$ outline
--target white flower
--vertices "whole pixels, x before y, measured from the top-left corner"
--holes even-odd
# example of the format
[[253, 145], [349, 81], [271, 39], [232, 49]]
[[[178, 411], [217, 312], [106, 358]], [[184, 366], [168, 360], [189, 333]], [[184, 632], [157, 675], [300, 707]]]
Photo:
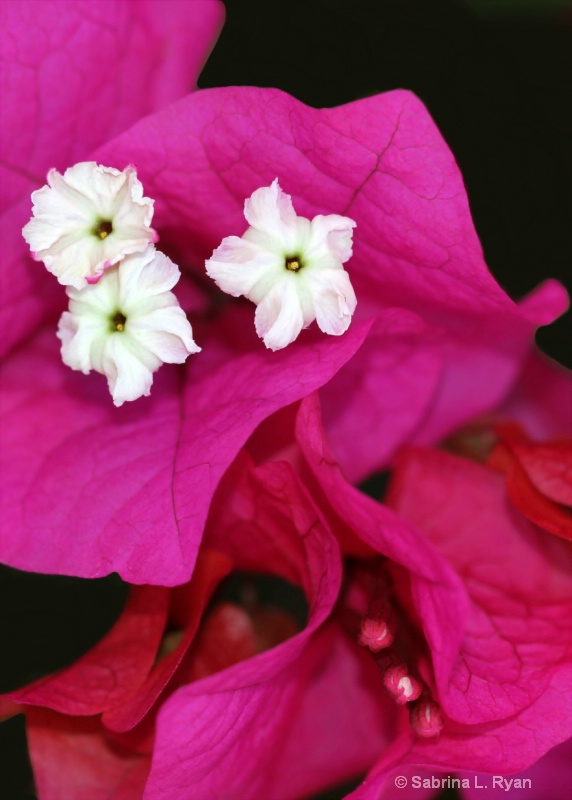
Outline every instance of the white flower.
[[99, 281], [82, 289], [68, 288], [69, 308], [61, 317], [57, 334], [62, 342], [61, 352], [64, 363], [73, 369], [88, 373], [93, 370], [106, 375], [115, 406], [151, 393], [152, 375], [163, 363], [183, 363], [189, 354], [201, 351], [193, 340], [192, 328], [171, 289], [178, 281], [180, 273], [176, 265], [151, 245], [144, 253], [128, 256], [119, 264], [106, 271]]
[[36, 260], [42, 260], [48, 270], [56, 276], [61, 284], [79, 289], [98, 280], [105, 270], [129, 254], [143, 251], [149, 243], [157, 240], [155, 231], [150, 228], [154, 201], [144, 197], [142, 183], [137, 179], [135, 167], [131, 166], [122, 171], [113, 168], [100, 166], [93, 162], [81, 162], [67, 169], [63, 175], [52, 168], [47, 175], [48, 185], [32, 193], [33, 217], [22, 232]]
[[295, 340], [299, 333], [315, 319], [321, 331], [338, 336], [347, 330], [357, 303], [355, 294], [348, 275], [342, 266], [352, 255], [352, 230], [356, 224], [352, 219], [338, 215], [317, 216], [312, 220], [297, 216], [290, 197], [282, 191], [276, 178], [270, 186], [257, 189], [245, 203], [244, 214], [250, 226], [242, 237], [232, 236], [225, 238], [206, 263], [206, 271], [222, 290], [236, 297], [242, 295], [257, 304], [255, 319], [256, 331], [269, 349], [278, 350]]

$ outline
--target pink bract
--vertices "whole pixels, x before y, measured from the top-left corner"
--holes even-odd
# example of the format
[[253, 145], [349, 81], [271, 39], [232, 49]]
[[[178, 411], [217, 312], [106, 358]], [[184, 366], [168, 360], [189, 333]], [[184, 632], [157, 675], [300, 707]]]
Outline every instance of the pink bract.
[[[550, 718], [550, 698], [566, 691], [567, 682], [571, 679], [572, 637], [566, 622], [572, 609], [572, 554], [568, 545], [534, 526], [522, 516], [517, 516], [506, 502], [506, 491], [502, 477], [485, 467], [440, 451], [412, 450], [400, 454], [387, 501], [401, 516], [418, 526], [462, 579], [470, 600], [461, 658], [456, 661], [445, 685], [440, 686], [440, 700], [449, 719], [468, 724], [486, 723], [527, 712], [535, 704], [543, 734], [554, 737], [553, 745], [566, 738], [568, 722], [556, 713]], [[525, 762], [527, 749], [522, 740], [518, 756]], [[534, 752], [536, 745], [532, 735], [528, 747]], [[540, 702], [546, 692], [546, 703]]]
[[[347, 797], [353, 800], [400, 800], [408, 790], [398, 787], [404, 785], [396, 780], [399, 777], [407, 779], [407, 786], [412, 787], [416, 797], [437, 799], [443, 789], [433, 788], [416, 788], [412, 778], [417, 778], [418, 782], [427, 781], [429, 787], [432, 781], [439, 781], [433, 786], [438, 786], [456, 788], [463, 800], [478, 800], [485, 794], [494, 800], [506, 799], [507, 794], [520, 798], [534, 800], [544, 800], [548, 797], [558, 800], [568, 800], [572, 789], [572, 778], [569, 767], [572, 751], [572, 739], [551, 750], [532, 766], [522, 772], [498, 774], [496, 786], [491, 775], [484, 773], [457, 771], [445, 771], [400, 765], [395, 768], [382, 787], [374, 782], [366, 781], [364, 786]], [[505, 784], [498, 780], [505, 779]]]
[[0, 181], [0, 229], [5, 239], [6, 264], [0, 275], [0, 325], [6, 338], [0, 348], [2, 355], [21, 338], [22, 331], [32, 331], [47, 314], [63, 306], [62, 294], [54, 282], [21, 248], [21, 229], [30, 219], [30, 193], [46, 184], [46, 174], [53, 166], [61, 172], [75, 163], [88, 159], [93, 150], [136, 122], [193, 90], [203, 65], [213, 46], [224, 21], [224, 7], [220, 0], [105, 0], [64, 0], [48, 2], [8, 0], [2, 3], [0, 42], [3, 76], [3, 97]]
[[[572, 776], [570, 772], [570, 763], [572, 759], [572, 740], [568, 740], [549, 751], [546, 755], [533, 765], [523, 772], [516, 775], [512, 774], [505, 776], [507, 783], [512, 779], [529, 780], [529, 784], [520, 784], [526, 787], [521, 790], [531, 800], [543, 800], [547, 795], [556, 800], [567, 800], [572, 792]], [[490, 776], [482, 775], [479, 779], [479, 784], [488, 787], [487, 794], [494, 800], [505, 797], [507, 792], [505, 788], [497, 784], [494, 788]], [[467, 800], [478, 800], [478, 792], [483, 790], [474, 788], [474, 777], [470, 775], [472, 788], [462, 790], [462, 796]], [[515, 780], [513, 786], [509, 791], [515, 792], [518, 785]]]
[[[267, 456], [280, 459], [255, 468], [241, 455], [223, 478], [213, 502], [203, 546], [219, 549], [243, 570], [266, 569], [303, 586], [314, 614], [305, 632], [264, 653], [168, 694], [158, 714], [152, 764], [115, 747], [123, 772], [113, 760], [100, 775], [102, 794], [108, 782], [135, 769], [125, 800], [139, 800], [145, 780], [145, 800], [166, 800], [193, 785], [196, 798], [209, 798], [225, 790], [247, 798], [305, 796], [375, 765], [353, 798], [380, 800], [393, 774], [451, 773], [463, 770], [508, 775], [529, 766], [568, 735], [565, 705], [570, 688], [570, 637], [566, 624], [572, 604], [572, 582], [567, 545], [520, 518], [507, 506], [502, 477], [485, 466], [438, 450], [408, 449], [399, 456], [388, 508], [365, 496], [347, 482], [330, 451], [321, 424], [317, 394], [267, 420], [248, 445], [260, 462]], [[409, 594], [412, 625], [420, 625], [430, 654], [430, 684], [443, 709], [446, 725], [438, 741], [416, 741], [407, 723], [407, 711], [394, 705], [383, 691], [381, 676], [370, 656], [340, 628], [340, 615], [331, 609], [338, 592], [337, 551], [324, 517], [346, 551], [362, 557], [382, 554], [405, 603]], [[77, 763], [78, 776], [97, 775], [97, 760], [107, 763], [110, 753], [99, 726], [31, 709], [29, 727], [34, 762], [47, 781], [57, 781], [49, 765], [65, 751]], [[137, 725], [158, 697], [151, 685], [164, 685], [180, 664], [192, 632], [131, 698], [104, 712], [103, 723], [117, 734]], [[91, 673], [80, 663], [69, 673], [45, 680], [14, 695], [19, 702], [47, 704], [69, 714], [77, 706], [69, 687], [80, 690]], [[97, 704], [104, 693], [106, 673], [84, 691]], [[129, 648], [121, 648], [119, 638], [115, 658], [128, 664]], [[154, 604], [161, 619], [160, 590], [143, 587], [137, 591], [158, 593]], [[97, 646], [89, 657], [95, 661], [111, 649]], [[203, 568], [200, 558], [192, 581], [199, 580]], [[292, 442], [294, 421], [301, 452]], [[294, 545], [298, 535], [303, 543], [303, 554]], [[105, 709], [94, 704], [92, 714]]]
[[160, 0], [78, 0], [43, 3], [8, 0], [2, 4], [1, 48], [3, 67], [3, 103], [1, 153], [2, 210], [18, 198], [42, 186], [49, 168], [63, 169], [85, 159], [93, 149], [126, 129], [139, 119], [174, 101], [192, 90], [222, 26], [225, 8], [219, 0], [176, 0], [165, 3]]
[[[572, 608], [572, 555], [569, 544], [534, 526], [508, 503], [503, 477], [488, 467], [439, 450], [408, 449], [398, 456], [386, 508], [367, 498], [346, 482], [320, 429], [318, 398], [307, 398], [301, 405], [296, 421], [297, 437], [304, 459], [285, 449], [281, 450], [297, 463], [306, 484], [328, 509], [328, 518], [347, 553], [359, 554], [352, 538], [359, 537], [399, 567], [386, 565], [386, 575], [390, 575], [403, 609], [409, 608], [411, 624], [421, 626], [430, 654], [434, 684], [428, 683], [442, 708], [446, 724], [438, 740], [417, 741], [407, 723], [406, 712], [401, 712], [401, 724], [394, 728], [399, 735], [374, 768], [355, 798], [375, 800], [391, 771], [400, 775], [404, 766], [442, 771], [469, 770], [505, 775], [528, 767], [570, 735], [570, 691], [572, 687], [572, 638], [567, 624]], [[373, 695], [380, 690], [381, 679], [369, 686]], [[410, 651], [411, 667], [419, 656]]]
[[[154, 661], [165, 626], [169, 591], [158, 587], [134, 587], [127, 607], [111, 632], [76, 664], [10, 695], [27, 713], [31, 756], [38, 786], [47, 800], [80, 786], [86, 800], [110, 796], [139, 800], [150, 768], [143, 797], [157, 799], [181, 796], [191, 784], [194, 797], [207, 799], [223, 792], [247, 798], [292, 796], [290, 745], [284, 749], [284, 731], [290, 730], [298, 747], [316, 747], [320, 770], [312, 758], [300, 763], [294, 782], [304, 792], [323, 786], [326, 777], [343, 779], [366, 767], [386, 740], [381, 718], [383, 703], [369, 703], [363, 715], [355, 718], [355, 703], [366, 702], [365, 687], [373, 669], [366, 659], [356, 660], [331, 626], [319, 630], [331, 613], [339, 591], [341, 575], [338, 547], [314, 502], [288, 463], [271, 463], [254, 469], [247, 456], [240, 456], [219, 487], [225, 503], [216, 505], [207, 525], [205, 543], [191, 585], [171, 591], [170, 621], [185, 626], [176, 648]], [[196, 669], [197, 650], [193, 651], [200, 614], [219, 579], [230, 569], [271, 574], [301, 587], [309, 605], [307, 627], [276, 646], [233, 664], [202, 679], [186, 682]], [[335, 718], [355, 736], [354, 747], [340, 747], [339, 729], [325, 723], [324, 706], [336, 684], [332, 680], [340, 669], [348, 675], [348, 692], [336, 701]], [[233, 640], [225, 641], [220, 641], [222, 662]], [[66, 759], [65, 778], [53, 767]], [[161, 695], [155, 735], [151, 727]], [[309, 682], [314, 686], [308, 703], [305, 694]]]
[[252, 334], [251, 308], [232, 302], [220, 310], [204, 296], [205, 322], [190, 314], [202, 355], [186, 367], [161, 374], [151, 397], [131, 409], [111, 410], [96, 377], [71, 376], [62, 365], [50, 329], [37, 333], [40, 323], [56, 316], [60, 300], [43, 291], [46, 276], [32, 263], [22, 243], [13, 243], [11, 275], [26, 276], [27, 290], [16, 280], [5, 301], [5, 347], [27, 341], [7, 361], [4, 380], [5, 474], [10, 489], [3, 518], [2, 560], [20, 568], [93, 577], [117, 570], [127, 581], [172, 584], [187, 580], [192, 571], [210, 501], [221, 475], [259, 422], [278, 409], [322, 387], [325, 424], [344, 470], [353, 481], [386, 463], [398, 446], [412, 437], [432, 442], [475, 413], [484, 412], [503, 398], [513, 382], [536, 325], [547, 323], [562, 311], [567, 301], [559, 284], [547, 283], [522, 307], [513, 304], [488, 273], [471, 220], [461, 177], [451, 154], [422, 104], [408, 92], [396, 91], [332, 109], [315, 110], [278, 91], [236, 87], [196, 92], [144, 119], [94, 153], [98, 162], [118, 167], [135, 162], [146, 193], [156, 199], [155, 223], [165, 249], [172, 251], [190, 281], [204, 275], [204, 261], [224, 236], [243, 233], [243, 199], [277, 176], [302, 215], [340, 212], [357, 220], [355, 253], [348, 265], [360, 299], [352, 328], [334, 342], [309, 329], [284, 353], [268, 354]]

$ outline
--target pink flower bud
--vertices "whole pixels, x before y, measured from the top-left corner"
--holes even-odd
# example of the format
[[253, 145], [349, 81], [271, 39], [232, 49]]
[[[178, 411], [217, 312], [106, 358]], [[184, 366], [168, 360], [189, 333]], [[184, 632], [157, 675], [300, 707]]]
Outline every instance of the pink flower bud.
[[410, 724], [414, 732], [419, 736], [423, 738], [430, 738], [439, 736], [443, 728], [444, 722], [442, 713], [439, 705], [430, 699], [426, 698], [418, 702], [410, 711]]
[[418, 680], [409, 674], [405, 664], [390, 665], [384, 672], [383, 677], [384, 686], [400, 706], [419, 698], [422, 690], [422, 685]]
[[372, 652], [376, 653], [386, 648], [390, 647], [394, 640], [394, 636], [390, 626], [388, 615], [384, 615], [382, 611], [379, 615], [372, 615], [364, 617], [361, 621], [360, 632], [358, 639], [358, 643], [363, 646], [368, 647]]

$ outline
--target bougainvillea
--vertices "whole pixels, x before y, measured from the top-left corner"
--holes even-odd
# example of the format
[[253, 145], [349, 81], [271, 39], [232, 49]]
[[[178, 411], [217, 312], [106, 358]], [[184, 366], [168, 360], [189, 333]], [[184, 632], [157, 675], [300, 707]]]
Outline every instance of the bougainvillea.
[[[514, 378], [536, 324], [547, 322], [565, 306], [561, 287], [550, 282], [519, 308], [503, 293], [487, 271], [471, 221], [459, 173], [451, 155], [420, 101], [404, 91], [377, 96], [336, 109], [316, 111], [277, 91], [233, 88], [194, 93], [138, 124], [97, 152], [96, 162], [118, 166], [135, 161], [147, 195], [155, 199], [154, 223], [164, 252], [172, 256], [183, 272], [179, 295], [203, 352], [178, 372], [158, 376], [151, 399], [138, 401], [138, 409], [110, 409], [96, 375], [77, 381], [61, 365], [53, 332], [37, 325], [52, 318], [61, 303], [47, 290], [33, 313], [27, 313], [11, 292], [5, 302], [14, 318], [4, 342], [27, 340], [5, 363], [5, 423], [10, 433], [3, 451], [10, 490], [3, 518], [2, 559], [21, 568], [95, 576], [116, 570], [128, 581], [173, 584], [190, 578], [208, 508], [219, 478], [257, 424], [272, 412], [323, 386], [325, 423], [346, 473], [355, 479], [384, 464], [399, 444], [413, 435], [432, 441], [500, 400]], [[254, 189], [271, 182], [277, 173], [300, 213], [310, 219], [322, 212], [348, 214], [358, 223], [350, 274], [359, 302], [353, 324], [343, 337], [326, 337], [309, 328], [286, 350], [270, 354], [250, 331], [249, 308], [238, 301], [221, 305], [220, 294], [203, 289], [204, 262], [225, 235], [243, 232], [242, 204]], [[29, 258], [23, 240], [16, 248], [15, 270], [39, 288], [49, 276]], [[32, 386], [22, 379], [32, 369], [36, 377]], [[360, 431], [374, 415], [381, 423]]]
[[[55, 800], [79, 786], [83, 797], [163, 800], [187, 797], [298, 798], [367, 771], [355, 800], [378, 800], [396, 769], [511, 773], [528, 768], [571, 735], [563, 706], [570, 686], [570, 485], [563, 425], [569, 381], [530, 355], [535, 330], [561, 314], [568, 302], [562, 286], [550, 280], [518, 304], [510, 299], [487, 270], [457, 164], [424, 105], [407, 90], [375, 95], [336, 108], [313, 109], [277, 89], [230, 87], [188, 93], [221, 25], [222, 4], [200, 0], [190, 3], [10, 3], [4, 32], [10, 106], [4, 150], [2, 333], [1, 561], [21, 569], [94, 578], [116, 572], [133, 587], [117, 626], [77, 663], [3, 699], [2, 708], [26, 712], [32, 761], [41, 800]], [[37, 217], [25, 233], [38, 257], [60, 278], [76, 268], [76, 249], [59, 270], [52, 257], [77, 234], [67, 229], [57, 244], [41, 226], [54, 223], [44, 202], [75, 168], [108, 170], [107, 179], [134, 178], [133, 163], [143, 188], [141, 215], [135, 254], [107, 252], [115, 227], [109, 211], [83, 207], [90, 255], [66, 292], [31, 255], [20, 231], [29, 222], [34, 191]], [[118, 337], [147, 302], [137, 282], [133, 313], [115, 307], [122, 270], [156, 257], [170, 268], [163, 299], [177, 315], [177, 352], [145, 354], [145, 377], [131, 382], [130, 358], [142, 342]], [[263, 574], [299, 588], [308, 607], [307, 620], [260, 603], [247, 584], [239, 602], [222, 601], [217, 591], [232, 572]], [[256, 270], [277, 247], [281, 224], [287, 241], [268, 312], [263, 288], [216, 273], [230, 262]], [[101, 337], [76, 350], [87, 293], [97, 306], [104, 297], [107, 332], [126, 347], [123, 375]], [[315, 255], [301, 233], [314, 226], [334, 280], [308, 296], [306, 280]], [[273, 213], [249, 218], [257, 251], [245, 256], [243, 207], [273, 192]], [[356, 484], [380, 469], [393, 470], [384, 503], [361, 492]], [[250, 302], [226, 297], [209, 276], [228, 292], [259, 302], [255, 335]], [[292, 295], [280, 328], [283, 281]], [[157, 373], [147, 398], [157, 359], [178, 364]], [[190, 325], [203, 352], [181, 364], [195, 346]], [[83, 97], [97, 97], [86, 113]]]
[[[43, 797], [56, 799], [63, 786], [56, 765], [65, 757], [73, 766], [66, 778], [90, 785], [93, 798], [113, 786], [119, 797], [155, 800], [183, 795], [191, 786], [195, 797], [300, 797], [372, 768], [355, 798], [384, 798], [394, 775], [460, 775], [483, 776], [520, 774], [569, 736], [570, 638], [567, 623], [572, 604], [572, 556], [567, 542], [536, 526], [509, 503], [504, 477], [481, 457], [494, 441], [495, 423], [458, 431], [444, 449], [406, 448], [396, 457], [385, 505], [367, 496], [346, 481], [331, 452], [321, 422], [317, 393], [264, 421], [218, 486], [191, 583], [177, 588], [135, 587], [118, 624], [92, 651], [69, 668], [10, 695], [27, 714], [32, 759]], [[302, 588], [309, 606], [308, 624], [280, 609], [264, 607], [248, 587], [240, 600], [228, 602], [213, 593], [224, 576], [237, 570], [248, 575], [274, 575]], [[368, 637], [376, 620], [383, 637]], [[343, 582], [336, 540], [344, 557]], [[506, 407], [519, 406], [512, 397]]]
[[[145, 797], [179, 797], [188, 784], [197, 796], [211, 797], [225, 791], [230, 796], [256, 797], [281, 795], [288, 767], [276, 770], [274, 762], [283, 745], [284, 731], [296, 725], [295, 710], [302, 702], [305, 688], [332, 650], [333, 641], [326, 631], [314, 636], [332, 611], [339, 590], [341, 574], [338, 546], [320, 512], [289, 464], [275, 462], [255, 468], [244, 453], [225, 477], [218, 491], [225, 501], [213, 509], [191, 583], [172, 589], [148, 586], [134, 587], [119, 622], [93, 649], [71, 667], [10, 695], [26, 711], [32, 761], [41, 796], [50, 799], [81, 786], [86, 800], [115, 792], [124, 798], [141, 798], [148, 770], [152, 771]], [[242, 603], [211, 599], [220, 581], [232, 573], [271, 575], [300, 589], [307, 603], [307, 621], [260, 602], [255, 589], [244, 583]], [[313, 722], [320, 745], [336, 755], [333, 778], [364, 769], [386, 736], [382, 730], [366, 746], [340, 751], [336, 735], [321, 729], [319, 716]], [[351, 726], [362, 745], [379, 713], [375, 709]], [[357, 684], [341, 706], [347, 716], [364, 691]], [[309, 760], [298, 778], [307, 782], [323, 781]], [[188, 761], [175, 766], [181, 747], [189, 753]], [[64, 756], [68, 765], [65, 774], [55, 768]], [[163, 704], [155, 734], [152, 729], [158, 708]], [[250, 742], [261, 742], [254, 751]], [[215, 767], [222, 757], [225, 766]]]

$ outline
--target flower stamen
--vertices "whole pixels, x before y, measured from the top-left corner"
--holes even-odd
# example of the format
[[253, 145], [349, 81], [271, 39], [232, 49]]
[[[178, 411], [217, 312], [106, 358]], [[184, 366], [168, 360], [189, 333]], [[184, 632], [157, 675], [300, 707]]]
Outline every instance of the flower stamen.
[[93, 231], [94, 235], [98, 237], [102, 240], [106, 238], [110, 234], [113, 232], [113, 226], [111, 221], [107, 220], [102, 220], [94, 227]]
[[116, 331], [121, 332], [124, 330], [127, 319], [121, 312], [117, 312], [112, 319], [112, 329]]
[[302, 266], [302, 263], [298, 257], [287, 257], [285, 260], [286, 269], [296, 273]]

